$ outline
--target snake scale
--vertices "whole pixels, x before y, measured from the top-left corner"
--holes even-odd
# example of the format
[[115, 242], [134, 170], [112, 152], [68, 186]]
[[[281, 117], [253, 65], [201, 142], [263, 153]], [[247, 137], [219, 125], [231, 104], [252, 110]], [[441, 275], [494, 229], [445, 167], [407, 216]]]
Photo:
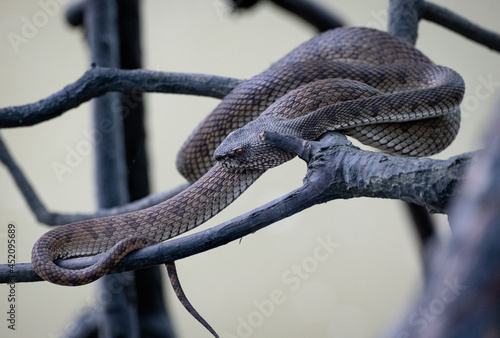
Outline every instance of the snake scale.
[[[410, 44], [387, 33], [371, 29], [350, 27], [327, 31], [302, 44], [263, 72], [237, 86], [196, 129], [178, 153], [177, 168], [193, 184], [175, 197], [149, 208], [135, 212], [83, 221], [61, 226], [46, 233], [35, 244], [32, 253], [32, 264], [37, 274], [45, 280], [62, 285], [80, 285], [92, 282], [110, 271], [115, 264], [130, 251], [177, 236], [205, 222], [232, 202], [260, 176], [268, 169], [293, 158], [292, 154], [261, 142], [258, 135], [263, 131], [272, 131], [313, 141], [326, 132], [336, 130], [356, 138], [360, 141], [388, 152], [411, 156], [427, 156], [437, 153], [449, 145], [457, 134], [460, 122], [459, 106], [464, 93], [464, 83], [461, 77], [451, 69], [437, 65]], [[79, 270], [64, 269], [55, 264], [53, 260], [99, 254], [107, 252], [95, 265]]]

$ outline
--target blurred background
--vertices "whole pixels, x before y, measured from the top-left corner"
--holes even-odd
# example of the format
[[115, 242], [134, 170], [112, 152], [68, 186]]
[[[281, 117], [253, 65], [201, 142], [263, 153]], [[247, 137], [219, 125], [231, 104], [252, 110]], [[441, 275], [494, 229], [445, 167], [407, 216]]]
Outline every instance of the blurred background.
[[[356, 199], [319, 205], [230, 244], [177, 262], [178, 270], [185, 290], [197, 309], [222, 337], [242, 336], [242, 326], [248, 326], [246, 337], [372, 337], [384, 332], [396, 318], [402, 317], [423, 283], [419, 248], [406, 207], [402, 202], [377, 199]], [[316, 34], [314, 28], [265, 1], [251, 11], [232, 13], [223, 0], [151, 1], [141, 3], [143, 66], [151, 70], [213, 74], [245, 79], [262, 71], [289, 51]], [[36, 102], [78, 79], [89, 67], [89, 56], [82, 30], [68, 27], [63, 16], [66, 5], [62, 5], [24, 42], [14, 46], [8, 38], [11, 33], [21, 35], [23, 26], [44, 11], [43, 2], [4, 0], [0, 2], [0, 107]], [[62, 175], [53, 170], [56, 163], [65, 164], [66, 157], [92, 131], [90, 105], [84, 104], [60, 117], [35, 126], [1, 131], [5, 141], [48, 208], [55, 212], [92, 212], [96, 208], [92, 153], [83, 155], [79, 164]], [[462, 126], [456, 141], [436, 158], [446, 158], [481, 147], [482, 137], [496, 103], [500, 86], [500, 55], [433, 24], [422, 21], [416, 46], [437, 63], [453, 68], [463, 76], [467, 87], [463, 108]], [[152, 192], [165, 191], [185, 182], [175, 169], [176, 152], [193, 129], [218, 103], [217, 99], [159, 94], [146, 94], [148, 144]], [[42, 283], [17, 284], [17, 326], [15, 332], [7, 329], [6, 319], [8, 286], [0, 286], [0, 336], [37, 337], [60, 337], [73, 326], [75, 318], [95, 303], [95, 285], [71, 288]], [[196, 230], [202, 230], [251, 210], [300, 186], [305, 173], [305, 164], [297, 159], [268, 172], [231, 206]], [[0, 165], [0, 228], [4, 234], [9, 223], [16, 223], [18, 236], [17, 263], [29, 262], [32, 245], [49, 227], [38, 223], [4, 167]], [[316, 0], [354, 26], [366, 26], [386, 30], [388, 1]], [[441, 0], [433, 2], [450, 8], [489, 29], [500, 32], [500, 3], [494, 0], [458, 0], [451, 2]], [[165, 280], [168, 306], [180, 337], [209, 337], [209, 333], [182, 308]], [[441, 241], [450, 234], [446, 216], [435, 215]], [[323, 261], [314, 260], [314, 251], [325, 242], [334, 243]], [[7, 260], [5, 237], [0, 237], [0, 263]], [[266, 312], [261, 308], [280, 294], [278, 305]], [[296, 272], [296, 266], [303, 267], [303, 275]]]

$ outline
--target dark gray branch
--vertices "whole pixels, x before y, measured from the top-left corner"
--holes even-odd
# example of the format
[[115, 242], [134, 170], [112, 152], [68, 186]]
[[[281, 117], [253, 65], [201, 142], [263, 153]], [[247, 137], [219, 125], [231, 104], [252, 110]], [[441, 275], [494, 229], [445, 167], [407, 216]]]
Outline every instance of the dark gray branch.
[[[389, 8], [389, 20], [388, 31], [392, 34], [403, 38], [414, 45], [418, 35], [418, 26], [420, 17], [420, 13], [423, 2], [422, 0], [400, 1], [402, 0], [391, 0]], [[424, 248], [426, 243], [433, 237], [435, 227], [430, 216], [428, 211], [423, 207], [419, 205], [411, 203], [406, 203], [409, 213], [412, 218], [414, 226]]]
[[447, 9], [432, 3], [421, 0], [390, 0], [389, 7], [389, 20], [388, 31], [392, 34], [401, 37], [414, 44], [418, 35], [418, 20], [423, 19], [433, 22], [449, 29], [465, 37], [488, 47], [496, 51], [500, 51], [500, 34], [490, 31]]
[[[57, 93], [36, 103], [20, 106], [0, 109], [0, 127], [11, 127], [35, 124], [60, 115], [67, 110], [73, 108], [90, 99], [112, 91], [124, 92], [138, 95], [143, 92], [157, 92], [200, 95], [222, 98], [243, 80], [198, 74], [172, 73], [166, 73], [143, 70], [122, 70], [118, 69], [94, 67], [88, 71], [78, 80]], [[138, 201], [126, 205], [113, 208], [100, 210], [93, 214], [66, 214], [49, 212], [39, 198], [20, 168], [10, 154], [0, 136], [0, 159], [8, 169], [22, 193], [29, 206], [40, 222], [50, 225], [60, 225], [87, 219], [130, 212], [145, 208], [161, 202], [173, 196], [187, 187], [187, 183], [173, 190], [148, 196]]]
[[67, 23], [75, 27], [83, 25], [84, 17], [85, 4], [85, 0], [81, 0], [79, 1], [73, 2], [71, 3], [66, 7], [65, 16]]
[[500, 291], [499, 285], [500, 277], [500, 181], [499, 177], [500, 167], [500, 118], [497, 116], [485, 141], [486, 149], [479, 154], [468, 170], [467, 178], [455, 203], [451, 208], [450, 221], [454, 234], [450, 242], [443, 245], [437, 244], [433, 247], [429, 278], [424, 291], [418, 302], [407, 316], [394, 336], [435, 338], [442, 337], [500, 337], [499, 307]]
[[[322, 7], [322, 6], [312, 1], [304, 0], [270, 0], [283, 9], [312, 25], [319, 31], [321, 32], [338, 27], [340, 27], [344, 25], [343, 21], [338, 16]], [[248, 9], [255, 6], [260, 0], [232, 0], [231, 3], [233, 10], [241, 10]]]
[[125, 213], [140, 210], [154, 205], [164, 201], [174, 196], [190, 185], [187, 183], [171, 190], [149, 195], [139, 200], [124, 205], [111, 208], [98, 210], [96, 213], [88, 214], [69, 214], [52, 212], [48, 211], [43, 203], [40, 199], [21, 169], [14, 160], [0, 135], [0, 160], [8, 170], [16, 183], [25, 200], [36, 217], [39, 222], [49, 225], [62, 225], [83, 220]]
[[[92, 100], [93, 125], [96, 130], [101, 130], [103, 125], [114, 126], [101, 133], [101, 142], [95, 142], [95, 176], [96, 195], [99, 208], [108, 208], [122, 205], [129, 202], [123, 123], [121, 112], [121, 98], [118, 92], [109, 92]], [[137, 337], [140, 331], [139, 326], [135, 288], [135, 280], [132, 272], [127, 272], [120, 275], [106, 275], [98, 281], [98, 294], [105, 294], [110, 297], [105, 300], [101, 297], [96, 308], [99, 319], [97, 323], [98, 335], [103, 338], [120, 337]], [[85, 5], [84, 26], [92, 63], [102, 67], [119, 68], [120, 64], [118, 21], [118, 7], [116, 1], [100, 0], [86, 0]]]
[[95, 338], [99, 337], [98, 333], [98, 329], [99, 315], [96, 308], [92, 306], [92, 308], [86, 310], [76, 318], [74, 320], [73, 325], [69, 326], [63, 337], [64, 338]]
[[209, 75], [182, 73], [170, 73], [142, 70], [124, 70], [100, 67], [93, 67], [84, 74], [80, 79], [54, 94], [35, 103], [20, 106], [3, 108], [0, 109], [0, 128], [30, 126], [56, 117], [73, 108], [91, 99], [112, 91], [128, 93], [156, 92], [197, 95], [222, 98], [243, 80]]
[[[498, 286], [500, 266], [498, 243], [500, 236], [500, 204], [500, 187], [498, 177], [498, 168], [500, 168], [500, 135], [500, 120], [499, 118], [488, 143], [490, 148], [480, 154], [471, 169], [474, 174], [469, 175], [468, 181], [450, 215], [454, 236], [452, 242], [448, 245], [433, 243], [427, 253], [427, 274], [426, 287], [418, 302], [408, 315], [402, 320], [398, 331], [392, 332], [391, 337], [469, 337], [500, 336], [498, 302]], [[400, 25], [388, 25], [394, 30], [402, 29], [405, 33], [397, 35], [410, 38], [416, 37], [418, 20], [415, 15], [442, 25], [456, 32], [496, 50], [500, 47], [500, 36], [478, 26], [448, 10], [421, 0], [392, 0], [390, 5], [397, 4], [390, 13], [392, 22]], [[395, 11], [396, 6], [402, 11]]]
[[[150, 194], [148, 168], [147, 129], [145, 125], [146, 112], [142, 93], [121, 93], [121, 116], [123, 120], [124, 129], [128, 186], [128, 191], [131, 201], [142, 199]], [[134, 272], [135, 280], [135, 290], [137, 306], [137, 316], [140, 337], [163, 338], [175, 337], [173, 323], [164, 302], [165, 297], [162, 278], [164, 271], [164, 266], [157, 266]], [[142, 67], [141, 31], [140, 17], [141, 11], [138, 0], [115, 0], [118, 10], [118, 23], [120, 54], [120, 69], [138, 69]]]
[[[452, 194], [456, 194], [456, 187], [464, 178], [464, 170], [474, 157], [472, 152], [445, 160], [437, 160], [426, 158], [413, 158], [361, 150], [349, 144], [343, 135], [330, 133], [317, 142], [307, 142], [303, 143], [305, 149], [299, 150], [305, 158], [311, 159], [303, 186], [288, 194], [250, 212], [214, 227], [182, 238], [175, 238], [166, 242], [134, 252], [123, 259], [115, 269], [116, 272], [138, 269], [180, 259], [215, 248], [241, 238], [277, 221], [288, 217], [314, 205], [337, 199], [348, 199], [358, 197], [372, 197], [398, 199], [423, 205], [436, 212], [447, 212], [447, 206]], [[18, 264], [15, 269], [16, 282], [27, 282], [40, 280], [31, 269], [31, 264]], [[81, 268], [95, 263], [100, 256], [74, 259], [59, 262], [62, 266], [69, 268]], [[266, 133], [266, 142], [276, 143], [288, 147], [287, 140], [273, 133]], [[8, 267], [3, 264], [0, 268], [0, 284], [8, 281]], [[296, 148], [297, 140], [291, 139], [294, 143]]]
[[311, 1], [283, 0], [271, 0], [277, 5], [307, 22], [316, 27], [318, 31], [322, 32], [331, 29], [343, 26], [344, 24], [340, 18], [330, 11], [323, 8], [318, 4]]
[[418, 35], [418, 22], [420, 18], [420, 11], [422, 0], [390, 0], [388, 14], [389, 18], [388, 25], [388, 32], [396, 36], [400, 37], [413, 44], [416, 42]]
[[449, 10], [432, 3], [427, 2], [423, 2], [421, 14], [421, 18], [433, 22], [449, 29], [465, 37], [488, 47], [496, 51], [500, 51], [500, 35], [496, 33], [479, 26]]
[[[358, 197], [370, 197], [396, 199], [417, 204], [423, 206], [432, 212], [447, 213], [447, 204], [458, 183], [463, 179], [464, 170], [474, 153], [467, 153], [445, 160], [438, 160], [427, 158], [415, 158], [376, 152], [365, 151], [346, 143], [346, 139], [339, 138], [341, 134], [332, 133], [320, 142], [305, 142], [304, 147], [310, 147], [310, 160], [306, 178], [305, 187], [312, 185], [316, 191], [324, 190], [321, 194], [315, 197], [321, 203], [340, 198], [347, 199]], [[268, 132], [266, 136], [268, 141], [282, 147], [290, 149], [283, 144], [287, 139], [273, 133]], [[293, 141], [294, 147], [299, 143]]]

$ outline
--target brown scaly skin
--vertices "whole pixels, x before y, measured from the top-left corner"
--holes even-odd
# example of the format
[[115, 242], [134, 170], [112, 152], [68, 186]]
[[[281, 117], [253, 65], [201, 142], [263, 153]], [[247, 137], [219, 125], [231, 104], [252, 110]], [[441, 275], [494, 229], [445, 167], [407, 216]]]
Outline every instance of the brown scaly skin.
[[[452, 142], [459, 128], [460, 114], [458, 106], [463, 96], [464, 84], [460, 76], [450, 69], [436, 65], [411, 45], [384, 32], [363, 28], [340, 28], [319, 35], [295, 49], [265, 71], [235, 88], [199, 126], [186, 142], [178, 155], [177, 168], [193, 185], [173, 198], [150, 208], [131, 213], [78, 222], [56, 228], [42, 236], [31, 251], [34, 270], [44, 279], [60, 285], [82, 285], [93, 281], [105, 274], [124, 256], [130, 251], [168, 239], [200, 225], [231, 203], [267, 169], [291, 159], [293, 155], [261, 143], [257, 135], [266, 130], [313, 140], [327, 131], [338, 130], [357, 138], [362, 142], [389, 152], [412, 156], [426, 156], [439, 152]], [[52, 263], [56, 259], [93, 255], [103, 252], [107, 253], [99, 262], [90, 267], [79, 270], [64, 269]], [[215, 165], [214, 155], [220, 163]]]

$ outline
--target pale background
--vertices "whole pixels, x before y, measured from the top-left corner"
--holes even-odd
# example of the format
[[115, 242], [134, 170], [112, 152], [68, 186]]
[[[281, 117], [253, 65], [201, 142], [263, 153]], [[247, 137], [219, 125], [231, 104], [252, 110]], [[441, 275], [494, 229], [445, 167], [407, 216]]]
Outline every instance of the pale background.
[[[404, 315], [405, 307], [422, 285], [418, 248], [404, 205], [398, 201], [359, 199], [333, 202], [317, 206], [226, 246], [178, 262], [178, 270], [185, 289], [195, 306], [222, 336], [236, 335], [240, 318], [247, 322], [255, 318], [255, 303], [270, 299], [271, 292], [276, 289], [282, 292], [286, 300], [252, 328], [250, 337], [372, 337], [384, 331], [395, 317]], [[222, 1], [151, 1], [143, 1], [142, 11], [144, 67], [153, 70], [202, 73], [244, 78], [259, 73], [280, 57], [316, 33], [311, 27], [265, 2], [248, 13], [231, 15]], [[7, 38], [9, 33], [21, 34], [24, 18], [30, 20], [42, 10], [38, 2], [3, 0], [0, 4], [0, 106], [19, 105], [36, 101], [59, 90], [82, 75], [89, 65], [88, 54], [81, 31], [69, 28], [59, 14], [49, 19], [28, 42], [19, 46], [17, 53]], [[89, 105], [85, 104], [59, 117], [33, 127], [8, 130], [2, 132], [10, 148], [49, 210], [69, 212], [90, 212], [95, 210], [92, 155], [83, 156], [81, 163], [59, 180], [52, 167], [55, 162], [64, 163], [69, 148], [73, 149], [85, 139], [82, 132], [91, 130]], [[445, 158], [478, 148], [491, 115], [500, 82], [499, 55], [433, 24], [423, 22], [417, 46], [437, 63], [452, 67], [464, 77], [467, 87], [462, 129], [455, 143], [437, 157]], [[149, 151], [153, 192], [164, 191], [184, 182], [174, 167], [176, 152], [193, 128], [218, 103], [215, 99], [157, 94], [149, 94], [146, 101]], [[6, 330], [7, 286], [0, 285], [0, 336], [35, 337], [58, 337], [72, 324], [72, 320], [94, 302], [94, 285], [74, 288], [56, 286], [44, 283], [17, 284], [17, 331]], [[298, 159], [269, 172], [226, 210], [199, 229], [213, 226], [280, 196], [301, 185], [306, 166]], [[6, 170], [0, 165], [0, 224], [3, 234], [9, 222], [14, 222], [18, 229], [18, 262], [29, 262], [31, 248], [38, 237], [49, 229], [35, 220]], [[386, 29], [385, 11], [388, 1], [322, 0], [324, 4], [344, 16], [349, 24]], [[499, 2], [495, 0], [442, 2], [437, 3], [453, 6], [457, 12], [495, 31], [500, 31]], [[295, 291], [284, 278], [293, 266], [309, 261], [318, 245], [318, 239], [326, 240], [330, 238], [339, 246], [304, 279]], [[173, 296], [169, 285], [165, 282], [168, 304], [181, 337], [209, 337], [208, 333], [188, 315]], [[445, 216], [438, 218], [442, 239], [449, 234]], [[0, 262], [6, 262], [5, 240], [0, 246]], [[487, 89], [482, 83], [489, 80], [495, 82]]]

